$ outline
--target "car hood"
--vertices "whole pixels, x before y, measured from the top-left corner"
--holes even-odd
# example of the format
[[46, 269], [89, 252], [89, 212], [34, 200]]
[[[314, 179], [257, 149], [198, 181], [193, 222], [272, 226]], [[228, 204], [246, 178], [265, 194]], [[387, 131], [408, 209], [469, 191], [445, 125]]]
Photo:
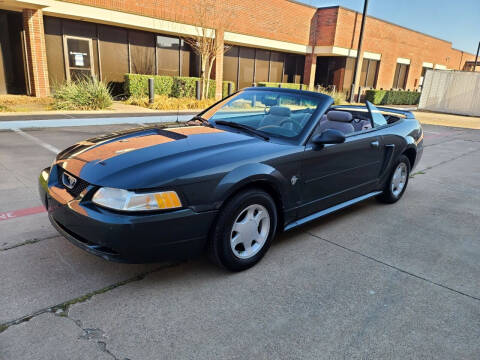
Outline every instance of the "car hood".
[[163, 129], [155, 127], [128, 130], [86, 140], [78, 143], [60, 153], [57, 158], [56, 163], [70, 173], [92, 184], [125, 189], [144, 189], [163, 186], [175, 181], [184, 183], [197, 181], [201, 181], [203, 177], [208, 176], [206, 170], [228, 164], [232, 164], [259, 153], [269, 153], [263, 147], [273, 147], [272, 143], [245, 134], [233, 132], [202, 126], [193, 126], [189, 127], [167, 128]]

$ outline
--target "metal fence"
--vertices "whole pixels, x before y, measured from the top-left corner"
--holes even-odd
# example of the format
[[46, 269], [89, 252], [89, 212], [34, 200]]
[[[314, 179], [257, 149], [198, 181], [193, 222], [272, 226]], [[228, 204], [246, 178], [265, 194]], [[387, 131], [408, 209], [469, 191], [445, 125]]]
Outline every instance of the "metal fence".
[[455, 71], [435, 70], [427, 70], [423, 84], [422, 92], [419, 104], [419, 109], [428, 110], [438, 112], [464, 115], [475, 116], [480, 116], [480, 72]]

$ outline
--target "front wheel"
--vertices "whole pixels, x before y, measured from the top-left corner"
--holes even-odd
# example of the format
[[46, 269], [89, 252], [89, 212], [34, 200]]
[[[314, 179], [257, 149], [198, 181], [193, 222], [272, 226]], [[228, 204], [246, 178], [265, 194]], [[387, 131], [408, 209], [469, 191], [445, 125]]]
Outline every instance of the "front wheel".
[[209, 256], [215, 263], [232, 271], [241, 271], [249, 268], [257, 263], [264, 255], [269, 247], [277, 229], [277, 210], [274, 202], [270, 195], [259, 189], [249, 189], [236, 195], [222, 208], [212, 233], [209, 245]]
[[410, 171], [410, 164], [409, 160], [405, 155], [401, 155], [397, 161], [395, 165], [388, 181], [386, 184], [382, 194], [378, 196], [379, 200], [386, 203], [394, 203], [400, 199], [404, 193], [408, 184], [408, 182]]

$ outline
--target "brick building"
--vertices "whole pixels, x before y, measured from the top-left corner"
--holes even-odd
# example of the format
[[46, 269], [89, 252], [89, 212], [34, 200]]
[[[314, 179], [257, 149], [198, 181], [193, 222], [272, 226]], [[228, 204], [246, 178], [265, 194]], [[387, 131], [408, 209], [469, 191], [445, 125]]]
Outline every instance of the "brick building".
[[[139, 1], [117, 0], [0, 0], [0, 93], [25, 93], [37, 96], [48, 95], [54, 85], [82, 74], [92, 75], [104, 81], [120, 86], [127, 72], [164, 75], [199, 76], [199, 59], [182, 38], [197, 33], [199, 26], [208, 26], [222, 40], [233, 47], [223, 56], [218, 56], [212, 75], [218, 80], [232, 80], [241, 88], [261, 81], [302, 83], [312, 85], [335, 86], [338, 90], [348, 91], [351, 86], [362, 14], [339, 6], [318, 8], [287, 0], [256, 1], [252, 0], [147, 0]], [[429, 68], [464, 70], [472, 63], [474, 55], [453, 48], [449, 42], [369, 16], [366, 23], [360, 85], [365, 88], [398, 88], [414, 90], [421, 86], [424, 72]], [[207, 3], [210, 8], [217, 9], [216, 16], [205, 23], [199, 19], [194, 3]]]

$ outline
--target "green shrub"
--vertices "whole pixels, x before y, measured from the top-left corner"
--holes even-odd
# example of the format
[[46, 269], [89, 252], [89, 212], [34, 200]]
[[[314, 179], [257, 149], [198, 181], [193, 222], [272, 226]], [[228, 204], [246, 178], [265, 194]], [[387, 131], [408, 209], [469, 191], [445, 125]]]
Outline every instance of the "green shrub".
[[419, 101], [421, 93], [414, 91], [392, 90], [367, 90], [365, 99], [376, 105], [417, 105]]
[[[308, 90], [308, 85], [304, 85], [295, 83], [288, 83], [266, 82], [259, 82], [257, 85], [260, 87], [273, 87], [278, 88], [280, 84], [282, 88], [301, 90], [301, 86], [304, 90]], [[346, 103], [346, 97], [345, 93], [335, 91], [331, 91], [325, 88], [320, 88], [320, 90], [315, 90], [315, 91], [331, 96], [334, 100], [334, 105], [340, 105]]]
[[125, 81], [124, 85], [125, 89], [125, 93], [129, 96], [139, 96], [148, 95], [148, 79], [153, 77], [154, 81], [154, 90], [155, 94], [160, 95], [164, 95], [171, 96], [174, 84], [174, 77], [168, 76], [157, 76], [137, 74], [125, 74]]
[[346, 103], [346, 94], [343, 92], [339, 92], [335, 90], [330, 90], [326, 88], [319, 86], [315, 91], [329, 96], [333, 98], [334, 102], [334, 105], [342, 105]]
[[59, 110], [95, 110], [106, 109], [112, 105], [112, 98], [108, 86], [104, 83], [97, 80], [85, 77], [87, 78], [74, 81], [68, 81], [56, 88], [53, 96], [54, 100], [53, 104], [53, 108]]
[[[171, 96], [173, 97], [180, 98], [186, 97], [191, 98], [196, 98], [196, 82], [201, 80], [200, 78], [194, 77], [174, 77], [173, 79], [174, 83]], [[215, 96], [215, 80], [210, 80], [208, 95], [207, 97], [211, 98]]]
[[[125, 74], [125, 93], [129, 96], [139, 97], [148, 95], [148, 78], [154, 78], [154, 91], [156, 95], [165, 95], [171, 97], [181, 98], [185, 97], [192, 98], [196, 98], [196, 81], [200, 81], [200, 78], [195, 77], [191, 77], [147, 75], [135, 74]], [[210, 80], [208, 98], [215, 98], [215, 89], [216, 87], [215, 80]], [[228, 95], [228, 83], [232, 83], [233, 91], [235, 91], [234, 82], [224, 81], [222, 92], [224, 98]]]
[[196, 98], [180, 98], [168, 97], [164, 95], [155, 95], [153, 104], [150, 104], [147, 96], [139, 97], [133, 96], [125, 101], [126, 104], [140, 106], [156, 110], [195, 110], [204, 109], [214, 104], [216, 100], [212, 99], [196, 100]]
[[[257, 86], [262, 87], [274, 87], [278, 88], [280, 84], [282, 88], [295, 89], [300, 90], [300, 88], [302, 85], [303, 84], [292, 83], [288, 83], [270, 82], [261, 82], [257, 83]], [[306, 89], [308, 87], [304, 85], [303, 87]]]

